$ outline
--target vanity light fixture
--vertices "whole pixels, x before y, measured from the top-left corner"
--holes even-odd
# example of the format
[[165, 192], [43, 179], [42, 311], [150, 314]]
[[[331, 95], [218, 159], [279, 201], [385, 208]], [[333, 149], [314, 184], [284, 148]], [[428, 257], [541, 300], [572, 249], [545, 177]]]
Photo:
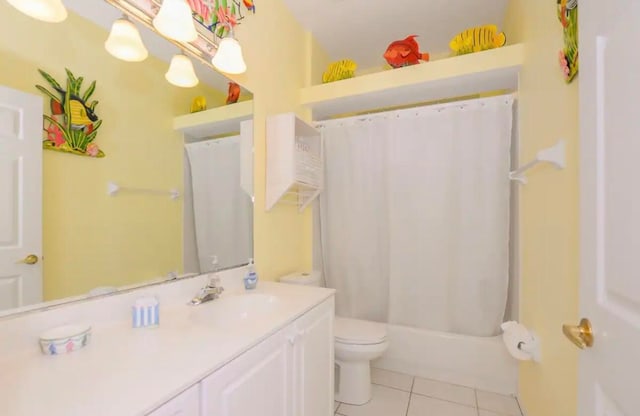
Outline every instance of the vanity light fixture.
[[220, 41], [217, 51], [213, 57], [211, 62], [214, 67], [223, 73], [234, 74], [241, 74], [247, 71], [247, 67], [243, 57], [241, 45], [235, 38], [233, 34], [233, 30], [231, 30], [227, 36]]
[[153, 20], [153, 25], [159, 33], [171, 39], [181, 42], [192, 42], [196, 40], [198, 36], [195, 27], [191, 7], [187, 4], [186, 0], [163, 0], [159, 11]]
[[199, 81], [195, 73], [193, 65], [190, 59], [184, 54], [180, 53], [173, 56], [168, 71], [165, 75], [166, 80], [173, 85], [184, 88], [188, 88], [195, 87], [199, 82]]
[[68, 14], [66, 9], [61, 0], [7, 0], [8, 3], [21, 12], [35, 19], [47, 22], [56, 23], [64, 21], [67, 17]]
[[126, 15], [124, 15], [113, 23], [110, 34], [105, 43], [105, 49], [113, 56], [124, 61], [131, 62], [139, 62], [145, 60], [148, 56], [148, 52], [142, 41], [139, 31], [134, 24], [130, 21]]

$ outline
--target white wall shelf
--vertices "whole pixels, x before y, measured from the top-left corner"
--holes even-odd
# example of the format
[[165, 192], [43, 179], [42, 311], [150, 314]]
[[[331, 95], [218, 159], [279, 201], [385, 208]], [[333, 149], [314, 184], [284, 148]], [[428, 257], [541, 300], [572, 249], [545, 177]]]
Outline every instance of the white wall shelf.
[[236, 133], [240, 131], [240, 122], [253, 119], [253, 101], [249, 100], [219, 107], [199, 112], [179, 116], [174, 118], [173, 123], [174, 130], [183, 132], [187, 140], [191, 140]]
[[487, 51], [438, 60], [418, 65], [360, 76], [342, 81], [308, 87], [301, 90], [300, 95], [301, 104], [312, 109], [314, 120], [323, 120], [338, 115], [357, 112], [365, 112], [374, 110], [442, 99], [466, 96], [485, 92], [501, 90], [516, 90], [518, 83], [518, 76], [524, 61], [524, 47], [521, 43]]
[[323, 187], [323, 159], [321, 135], [317, 130], [300, 119], [293, 113], [286, 113], [268, 117], [266, 139], [267, 148], [266, 169], [266, 208], [268, 212], [278, 203], [289, 204], [295, 204], [301, 212], [318, 196]]

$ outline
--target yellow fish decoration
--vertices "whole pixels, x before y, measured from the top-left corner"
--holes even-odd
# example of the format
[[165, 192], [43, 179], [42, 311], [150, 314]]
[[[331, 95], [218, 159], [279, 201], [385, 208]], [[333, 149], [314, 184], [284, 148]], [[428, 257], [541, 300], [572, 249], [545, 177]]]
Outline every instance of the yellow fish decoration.
[[76, 98], [72, 98], [69, 103], [70, 111], [71, 128], [77, 130], [82, 129], [86, 126], [90, 125], [97, 120], [97, 116], [88, 108], [84, 102]]
[[460, 33], [453, 38], [449, 45], [451, 49], [456, 55], [460, 55], [492, 49], [504, 46], [506, 42], [506, 37], [503, 32], [499, 32], [496, 25], [486, 25], [468, 29]]
[[324, 73], [322, 79], [323, 83], [327, 83], [351, 78], [355, 77], [355, 71], [357, 68], [357, 64], [353, 60], [346, 59], [329, 64], [328, 69]]
[[203, 96], [199, 96], [193, 99], [190, 109], [190, 112], [193, 113], [203, 111], [207, 109], [207, 102], [205, 97]]

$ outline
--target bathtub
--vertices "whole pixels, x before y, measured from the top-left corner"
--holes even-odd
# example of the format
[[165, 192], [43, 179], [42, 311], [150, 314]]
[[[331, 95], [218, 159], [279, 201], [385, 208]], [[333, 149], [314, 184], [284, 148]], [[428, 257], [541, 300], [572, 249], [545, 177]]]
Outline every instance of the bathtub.
[[383, 356], [372, 363], [373, 367], [485, 390], [508, 395], [516, 395], [518, 362], [509, 355], [504, 346], [501, 335], [490, 337], [478, 337], [447, 333], [394, 325], [388, 325], [389, 348]]

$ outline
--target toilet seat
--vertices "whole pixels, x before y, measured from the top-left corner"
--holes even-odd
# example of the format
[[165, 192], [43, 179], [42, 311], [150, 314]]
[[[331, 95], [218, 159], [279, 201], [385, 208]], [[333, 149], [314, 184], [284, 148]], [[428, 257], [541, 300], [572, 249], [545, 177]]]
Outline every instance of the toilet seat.
[[386, 324], [375, 322], [353, 319], [338, 317], [336, 315], [334, 322], [334, 338], [337, 343], [352, 345], [370, 345], [385, 343], [387, 333], [386, 328]]

